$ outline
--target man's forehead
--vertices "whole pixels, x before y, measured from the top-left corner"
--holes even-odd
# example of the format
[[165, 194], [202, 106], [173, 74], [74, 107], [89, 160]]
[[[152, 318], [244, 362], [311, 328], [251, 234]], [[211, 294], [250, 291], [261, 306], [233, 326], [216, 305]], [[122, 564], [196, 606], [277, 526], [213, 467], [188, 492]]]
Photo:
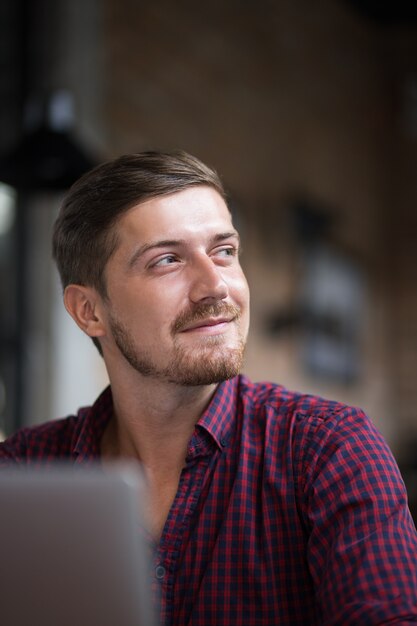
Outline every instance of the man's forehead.
[[239, 236], [232, 223], [232, 216], [222, 197], [213, 189], [209, 187], [195, 187], [167, 195], [155, 197], [131, 206], [117, 221], [115, 225], [115, 233], [117, 240], [117, 248], [124, 247], [137, 249], [143, 246], [150, 247], [161, 241], [168, 241], [182, 243], [190, 242], [195, 238], [208, 240], [220, 239], [226, 236]]
[[232, 224], [232, 217], [230, 211], [221, 195], [214, 189], [207, 186], [197, 186], [173, 193], [153, 197], [133, 205], [123, 214], [118, 221], [119, 226], [127, 225], [129, 227], [135, 226], [144, 230], [155, 228], [159, 229], [181, 227], [201, 226], [223, 221]]

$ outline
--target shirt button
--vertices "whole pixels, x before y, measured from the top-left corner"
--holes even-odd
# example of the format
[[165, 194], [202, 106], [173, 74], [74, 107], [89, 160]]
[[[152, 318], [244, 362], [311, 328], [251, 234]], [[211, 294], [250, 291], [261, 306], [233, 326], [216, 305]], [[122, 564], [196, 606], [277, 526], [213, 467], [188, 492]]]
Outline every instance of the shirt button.
[[155, 575], [158, 580], [162, 580], [165, 577], [166, 571], [165, 567], [161, 565], [160, 565], [155, 568]]

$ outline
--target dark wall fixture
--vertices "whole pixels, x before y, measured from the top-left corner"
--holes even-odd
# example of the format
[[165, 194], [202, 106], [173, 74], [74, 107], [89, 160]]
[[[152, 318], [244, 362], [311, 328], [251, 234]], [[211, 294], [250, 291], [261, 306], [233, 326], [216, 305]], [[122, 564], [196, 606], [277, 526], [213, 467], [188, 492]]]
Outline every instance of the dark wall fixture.
[[298, 259], [299, 270], [295, 287], [296, 295], [290, 309], [274, 311], [269, 317], [266, 324], [270, 335], [278, 336], [289, 331], [300, 338], [300, 357], [302, 366], [309, 376], [348, 385], [356, 381], [360, 375], [361, 365], [361, 333], [364, 309], [364, 279], [360, 266], [352, 256], [341, 249], [332, 236], [336, 212], [330, 212], [310, 201], [303, 199], [294, 202], [289, 208]]

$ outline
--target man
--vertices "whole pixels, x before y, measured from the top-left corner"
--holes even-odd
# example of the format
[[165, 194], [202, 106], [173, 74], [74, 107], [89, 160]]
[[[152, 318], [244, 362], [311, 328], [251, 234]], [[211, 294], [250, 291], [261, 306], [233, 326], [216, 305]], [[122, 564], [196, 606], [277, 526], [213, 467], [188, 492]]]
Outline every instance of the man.
[[148, 537], [154, 551], [155, 583], [161, 594], [161, 623], [185, 626], [242, 624], [274, 626], [410, 624], [417, 623], [417, 534], [406, 505], [406, 493], [396, 465], [384, 440], [360, 410], [315, 397], [290, 392], [275, 384], [254, 384], [240, 374], [249, 322], [249, 290], [239, 262], [239, 237], [232, 223], [221, 182], [215, 172], [188, 154], [145, 153], [118, 158], [87, 173], [68, 193], [54, 228], [53, 248], [64, 289], [65, 306], [80, 328], [93, 339], [104, 358], [111, 383], [92, 407], [80, 410], [78, 415], [20, 431], [1, 445], [1, 462], [33, 465], [58, 459], [72, 460], [76, 464], [130, 457], [141, 462], [150, 487], [146, 521]]

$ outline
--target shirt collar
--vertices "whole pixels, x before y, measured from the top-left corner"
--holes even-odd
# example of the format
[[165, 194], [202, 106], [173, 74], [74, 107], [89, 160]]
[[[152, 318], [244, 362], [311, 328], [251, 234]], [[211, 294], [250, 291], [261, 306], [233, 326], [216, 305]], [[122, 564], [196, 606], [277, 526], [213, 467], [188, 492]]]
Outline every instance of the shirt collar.
[[78, 417], [81, 421], [81, 425], [74, 442], [73, 453], [77, 463], [95, 461], [99, 460], [100, 454], [100, 445], [102, 436], [107, 425], [113, 414], [113, 406], [112, 395], [110, 386], [108, 386], [99, 396], [95, 402], [91, 407], [81, 408], [78, 413]]
[[206, 410], [198, 421], [197, 426], [202, 428], [207, 431], [214, 440], [220, 449], [226, 447], [229, 441], [235, 425], [236, 415], [238, 390], [240, 377], [239, 376], [221, 383], [218, 387], [211, 401]]
[[[109, 385], [100, 395], [91, 407], [79, 409], [78, 416], [81, 421], [81, 426], [75, 439], [73, 453], [77, 463], [93, 461], [100, 457], [100, 442], [105, 429], [113, 414], [113, 405], [111, 389]], [[219, 384], [207, 408], [196, 425], [205, 430], [215, 442], [217, 446], [221, 449], [227, 446], [234, 427], [236, 413], [239, 376]]]

